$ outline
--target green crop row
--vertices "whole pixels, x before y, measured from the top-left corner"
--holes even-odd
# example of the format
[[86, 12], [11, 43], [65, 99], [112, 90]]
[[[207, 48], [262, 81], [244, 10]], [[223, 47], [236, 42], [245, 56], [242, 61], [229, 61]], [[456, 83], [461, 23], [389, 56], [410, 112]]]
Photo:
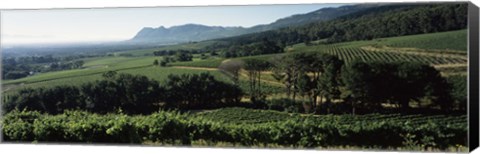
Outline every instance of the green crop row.
[[236, 124], [220, 122], [211, 118], [173, 111], [162, 111], [149, 115], [127, 116], [123, 114], [114, 114], [100, 115], [77, 111], [67, 112], [60, 115], [45, 115], [37, 112], [15, 111], [4, 116], [2, 132], [6, 141], [66, 142], [99, 143], [155, 143], [179, 145], [191, 145], [197, 141], [206, 141], [212, 143], [223, 142], [243, 146], [277, 145], [287, 147], [303, 147], [307, 148], [341, 146], [351, 146], [369, 148], [390, 148], [415, 147], [444, 149], [454, 146], [467, 146], [467, 127], [462, 125], [440, 125], [431, 121], [420, 124], [414, 124], [407, 122], [385, 121], [362, 122], [362, 121], [349, 124], [342, 124], [328, 119], [320, 120], [314, 120], [310, 118], [291, 117], [273, 122], [266, 122], [254, 124], [242, 123]]

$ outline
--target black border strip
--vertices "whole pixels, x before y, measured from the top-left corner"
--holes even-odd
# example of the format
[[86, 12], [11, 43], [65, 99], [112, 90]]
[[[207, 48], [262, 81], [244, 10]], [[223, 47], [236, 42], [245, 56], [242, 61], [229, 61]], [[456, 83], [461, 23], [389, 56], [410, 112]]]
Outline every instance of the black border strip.
[[468, 108], [469, 116], [468, 114], [469, 122], [469, 136], [468, 140], [469, 150], [472, 151], [479, 146], [479, 120], [480, 116], [479, 111], [479, 10], [477, 6], [471, 2], [469, 2], [468, 13], [468, 48], [469, 60], [468, 64], [469, 70], [468, 74], [469, 74], [468, 80], [469, 86], [468, 84], [469, 91], [468, 98], [469, 104]]

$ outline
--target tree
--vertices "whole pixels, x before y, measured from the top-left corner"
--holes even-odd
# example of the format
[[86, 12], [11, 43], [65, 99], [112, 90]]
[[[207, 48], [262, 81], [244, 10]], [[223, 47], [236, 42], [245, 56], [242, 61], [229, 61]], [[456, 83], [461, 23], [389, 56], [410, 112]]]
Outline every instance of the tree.
[[223, 62], [222, 62], [220, 66], [219, 65], [219, 69], [223, 72], [227, 73], [228, 75], [232, 80], [234, 84], [234, 85], [238, 85], [240, 74], [241, 68], [242, 70], [243, 62], [239, 60], [227, 60]]
[[[384, 81], [389, 79], [381, 79], [377, 77], [379, 77], [379, 73], [372, 72], [374, 66], [372, 66], [368, 63], [366, 63], [359, 61], [354, 61], [349, 65], [342, 69], [342, 81], [346, 88], [345, 90], [350, 94], [345, 97], [350, 101], [352, 108], [352, 113], [356, 113], [354, 112], [357, 107], [376, 107], [380, 104], [376, 104], [378, 100], [382, 100], [379, 98], [374, 98], [378, 89], [382, 89], [387, 87], [379, 87], [384, 84], [374, 83], [377, 82]], [[388, 90], [392, 88], [388, 87], [389, 88], [383, 90]], [[382, 96], [384, 94], [376, 94]], [[393, 82], [390, 79], [389, 82]], [[387, 96], [383, 96], [386, 98]]]
[[261, 72], [266, 70], [270, 68], [270, 63], [267, 61], [256, 59], [245, 59], [244, 62], [244, 68], [247, 72], [249, 79], [249, 85], [250, 91], [251, 101], [255, 103], [257, 102], [264, 101], [265, 97], [266, 97], [264, 93], [261, 88]]
[[189, 53], [185, 52], [177, 52], [175, 56], [177, 58], [174, 58], [178, 61], [192, 61], [193, 56]]
[[290, 54], [287, 55], [274, 57], [271, 61], [273, 74], [277, 81], [282, 81], [285, 86], [285, 90], [288, 98], [289, 97], [290, 98], [295, 102], [297, 92], [296, 87], [297, 87], [298, 77], [300, 76], [302, 64], [296, 62], [292, 55]]
[[164, 67], [167, 66], [167, 61], [163, 60], [160, 62], [160, 66]]
[[[326, 98], [326, 104], [330, 104], [332, 99], [339, 98], [341, 93], [340, 91], [341, 81], [340, 77], [341, 71], [341, 67], [343, 66], [343, 62], [335, 56], [327, 55], [317, 55], [320, 62], [318, 62], [314, 65], [312, 70], [313, 76], [316, 81], [316, 88], [313, 93], [314, 101], [314, 105], [318, 104], [316, 99], [318, 95], [319, 96]], [[320, 98], [320, 103], [323, 100]]]
[[84, 65], [84, 61], [82, 60], [78, 60], [73, 63], [73, 68], [80, 68]]
[[163, 60], [161, 60], [167, 62], [165, 63], [175, 62], [176, 60], [174, 57], [170, 56], [163, 56]]
[[153, 63], [154, 67], [155, 66], [159, 65], [159, 63], [157, 59], [155, 59]]
[[144, 76], [125, 74], [117, 74], [112, 72], [105, 72], [105, 79], [76, 86], [54, 86], [50, 88], [38, 88], [32, 89], [30, 88], [19, 90], [19, 92], [8, 97], [5, 101], [4, 108], [7, 112], [16, 108], [20, 110], [33, 110], [51, 114], [58, 114], [68, 110], [84, 110], [96, 113], [106, 113], [121, 110], [128, 114], [149, 114], [153, 112], [159, 107], [159, 103], [163, 101], [165, 91], [156, 80], [151, 80]]
[[29, 75], [29, 72], [25, 71], [9, 71], [9, 72], [5, 74], [5, 79], [17, 79], [21, 78], [26, 77]]
[[224, 105], [239, 103], [243, 93], [238, 86], [224, 83], [216, 80], [213, 76], [207, 73], [202, 73], [200, 74], [193, 74], [171, 75], [168, 76], [165, 86], [166, 86], [166, 96], [165, 100], [167, 107], [173, 108], [188, 109], [197, 109], [214, 108], [220, 106], [226, 106]]
[[339, 83], [340, 69], [343, 64], [344, 63], [335, 56], [319, 53], [293, 53], [280, 57], [276, 57], [272, 60], [273, 70], [272, 76], [279, 81], [283, 81], [288, 96], [292, 98], [294, 102], [298, 92], [303, 97], [308, 96], [309, 101], [309, 105], [315, 109], [317, 108], [318, 98], [320, 96], [327, 98], [327, 102], [334, 98], [336, 98], [340, 95], [339, 88]]
[[114, 82], [115, 89], [117, 89], [117, 93], [111, 96], [119, 97], [119, 107], [127, 113], [134, 114], [148, 114], [156, 110], [156, 103], [160, 103], [163, 98], [162, 94], [164, 93], [164, 90], [156, 80], [150, 80], [145, 76], [126, 74], [122, 74], [124, 73], [118, 75]]
[[395, 63], [375, 62], [359, 62], [357, 61], [342, 70], [342, 80], [347, 90], [350, 94], [349, 98], [351, 98], [353, 102], [359, 102], [360, 105], [369, 109], [377, 109], [381, 107], [381, 103], [386, 103], [388, 102], [396, 104], [400, 106], [399, 111], [403, 111], [406, 112], [410, 110], [410, 104], [412, 101], [419, 102], [423, 99], [427, 99], [431, 102], [430, 106], [432, 107], [437, 106], [446, 111], [451, 108], [451, 104], [452, 100], [449, 94], [451, 88], [446, 81], [434, 67], [425, 64], [406, 62]]
[[455, 76], [450, 76], [447, 78], [448, 84], [449, 84], [451, 88], [450, 95], [453, 100], [454, 104], [455, 104], [455, 108], [462, 111], [466, 111], [467, 107], [467, 96], [468, 92], [467, 83], [467, 77], [463, 75], [453, 75]]
[[118, 74], [117, 73], [116, 71], [108, 71], [102, 74], [102, 76], [106, 79], [111, 79], [116, 78], [114, 77]]

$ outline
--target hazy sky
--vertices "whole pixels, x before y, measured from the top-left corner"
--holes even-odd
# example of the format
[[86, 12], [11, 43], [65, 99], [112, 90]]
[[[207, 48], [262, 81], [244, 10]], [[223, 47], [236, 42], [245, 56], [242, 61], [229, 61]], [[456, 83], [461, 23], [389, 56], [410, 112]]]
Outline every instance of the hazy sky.
[[295, 14], [307, 13], [325, 7], [336, 7], [341, 6], [336, 4], [310, 4], [308, 5], [268, 5], [246, 6], [222, 6], [200, 7], [168, 7], [146, 8], [88, 9], [66, 9], [44, 10], [10, 10], [1, 12], [1, 37], [3, 45], [33, 43], [83, 42], [124, 40], [132, 38], [142, 27], [155, 27], [163, 26], [168, 27], [190, 23], [202, 24], [212, 26], [239, 26], [248, 27], [260, 24], [267, 24], [275, 21], [275, 20]]

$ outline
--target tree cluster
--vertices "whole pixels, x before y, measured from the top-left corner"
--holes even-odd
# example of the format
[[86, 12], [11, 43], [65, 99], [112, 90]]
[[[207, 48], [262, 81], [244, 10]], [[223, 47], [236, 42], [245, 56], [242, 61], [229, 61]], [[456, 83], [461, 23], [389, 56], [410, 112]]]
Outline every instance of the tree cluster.
[[243, 69], [247, 71], [248, 79], [249, 79], [250, 99], [253, 103], [257, 103], [265, 101], [266, 97], [265, 93], [262, 89], [262, 83], [261, 78], [262, 72], [267, 70], [270, 68], [270, 64], [268, 61], [257, 59], [245, 59], [243, 63]]
[[166, 66], [169, 63], [175, 62], [179, 62], [192, 61], [193, 59], [193, 55], [191, 53], [187, 52], [175, 52], [175, 54], [173, 55], [164, 55], [160, 63], [155, 64], [155, 62], [154, 61], [154, 65]]
[[156, 111], [155, 104], [160, 101], [163, 91], [158, 82], [149, 79], [144, 76], [136, 76], [128, 74], [118, 74], [111, 71], [104, 73], [104, 79], [93, 82], [80, 85], [79, 87], [66, 85], [49, 88], [28, 88], [20, 90], [17, 94], [8, 96], [4, 104], [4, 108], [7, 112], [17, 108], [21, 110], [25, 109], [30, 110], [34, 110], [54, 114], [61, 113], [67, 110], [83, 110], [98, 113], [104, 113], [122, 110], [126, 113], [137, 114], [144, 114]]
[[353, 109], [357, 107], [367, 108], [374, 111], [382, 108], [381, 103], [387, 103], [397, 105], [400, 111], [408, 112], [411, 107], [411, 102], [416, 102], [418, 108], [437, 108], [446, 111], [451, 109], [453, 103], [450, 93], [451, 88], [446, 79], [442, 77], [436, 69], [428, 65], [402, 62], [398, 63], [372, 62], [354, 62], [342, 69], [342, 80], [346, 89], [345, 99], [352, 104]]
[[178, 108], [182, 109], [216, 107], [232, 103], [239, 102], [243, 92], [236, 86], [217, 81], [214, 77], [208, 74], [180, 75], [182, 76], [170, 75], [163, 87], [159, 82], [149, 79], [145, 76], [125, 74], [118, 74], [112, 70], [103, 74], [104, 79], [78, 86], [57, 86], [50, 88], [27, 88], [20, 90], [15, 94], [5, 96], [3, 106], [6, 112], [16, 109], [23, 110], [31, 110], [54, 114], [62, 113], [67, 110], [82, 110], [97, 113], [104, 113], [120, 111], [129, 114], [148, 114], [158, 110], [160, 108]]
[[194, 54], [205, 53], [205, 50], [187, 50], [180, 49], [176, 50], [161, 50], [155, 51], [153, 52], [154, 56], [172, 56], [178, 53], [183, 53]]
[[[464, 76], [446, 79], [433, 67], [425, 64], [401, 62], [392, 63], [384, 62], [367, 62], [355, 61], [348, 65], [343, 65], [343, 61], [332, 55], [313, 52], [299, 52], [274, 57], [271, 61], [256, 59], [244, 59], [243, 69], [248, 73], [251, 102], [265, 102], [265, 95], [261, 88], [262, 81], [261, 76], [263, 71], [270, 71], [273, 78], [283, 84], [286, 96], [290, 101], [303, 103], [305, 112], [324, 113], [340, 112], [344, 113], [349, 110], [353, 113], [360, 109], [367, 112], [380, 112], [388, 108], [404, 113], [413, 111], [411, 108], [435, 110], [443, 112], [455, 111], [464, 111], [466, 106]], [[295, 108], [295, 103], [288, 105]], [[284, 104], [282, 108], [288, 108]]]
[[[447, 4], [426, 4], [404, 5], [388, 5], [376, 7], [352, 14], [343, 16], [329, 21], [316, 22], [301, 26], [289, 27], [258, 33], [249, 34], [233, 37], [220, 39], [215, 43], [206, 48], [210, 50], [221, 50], [225, 51], [225, 57], [232, 55], [242, 56], [249, 55], [254, 50], [239, 50], [244, 46], [248, 46], [260, 42], [265, 38], [281, 47], [301, 43], [311, 44], [310, 41], [326, 39], [327, 43], [361, 40], [368, 40], [376, 38], [389, 37], [408, 35], [429, 33], [463, 29], [467, 27], [467, 3], [449, 3]], [[230, 48], [239, 44], [241, 47]]]
[[323, 99], [325, 99], [327, 103], [331, 103], [331, 100], [339, 97], [340, 93], [339, 87], [340, 83], [339, 79], [340, 75], [340, 69], [343, 64], [344, 63], [335, 56], [321, 53], [295, 53], [291, 54], [287, 54], [276, 58], [272, 60], [273, 66], [272, 76], [278, 81], [284, 84], [287, 97], [295, 101], [298, 96], [309, 100], [307, 104], [305, 104], [306, 108], [306, 112], [315, 111], [317, 110]]
[[81, 68], [85, 62], [82, 60], [75, 60], [86, 56], [72, 56], [60, 58], [57, 58], [50, 55], [46, 56], [31, 56], [27, 57], [7, 58], [3, 58], [2, 65], [2, 79], [16, 79], [26, 77], [33, 74], [38, 73], [63, 70]]
[[451, 89], [450, 92], [450, 96], [452, 97], [453, 101], [453, 109], [455, 109], [465, 111], [467, 110], [467, 102], [468, 96], [467, 98], [468, 90], [467, 77], [463, 75], [453, 75], [455, 76], [451, 76], [447, 77], [447, 81], [449, 84]]
[[235, 44], [226, 48], [222, 50], [223, 56], [223, 57], [228, 58], [239, 57], [250, 56], [266, 54], [280, 53], [283, 52], [283, 47], [278, 45], [278, 44], [266, 38], [261, 38], [263, 39], [258, 42], [257, 42], [246, 44]]
[[166, 91], [165, 101], [169, 107], [177, 108], [182, 109], [194, 109], [215, 108], [223, 106], [229, 106], [229, 104], [234, 104], [239, 103], [243, 94], [242, 90], [238, 86], [218, 81], [211, 75], [207, 73], [202, 73], [200, 74], [183, 74], [178, 76], [176, 75], [169, 75], [165, 83], [165, 87]]

